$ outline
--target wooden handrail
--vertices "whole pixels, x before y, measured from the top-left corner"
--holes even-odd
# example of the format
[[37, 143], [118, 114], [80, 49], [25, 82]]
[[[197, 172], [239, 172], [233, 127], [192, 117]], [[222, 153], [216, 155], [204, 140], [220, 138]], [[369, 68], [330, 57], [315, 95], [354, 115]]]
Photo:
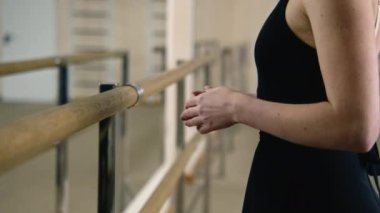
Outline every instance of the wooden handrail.
[[200, 169], [200, 167], [205, 159], [206, 151], [206, 145], [201, 143], [197, 146], [197, 147], [194, 153], [189, 160], [189, 161], [184, 169], [183, 176], [184, 174], [184, 179], [186, 184], [192, 184], [196, 176]]
[[210, 54], [211, 55], [206, 55], [198, 59], [188, 62], [182, 64], [176, 68], [168, 71], [157, 74], [149, 78], [148, 78], [136, 83], [144, 89], [144, 96], [149, 96], [161, 91], [166, 87], [184, 78], [188, 74], [195, 71], [196, 69], [211, 63], [217, 59], [218, 55]]
[[56, 57], [50, 57], [48, 58], [40, 59], [24, 61], [20, 62], [15, 62], [1, 63], [0, 66], [0, 76], [12, 74], [39, 69], [48, 68], [57, 66], [57, 62]]
[[138, 98], [135, 90], [131, 87], [120, 87], [113, 90], [100, 94], [78, 101], [49, 109], [39, 113], [28, 116], [0, 127], [0, 174], [23, 162], [24, 162], [54, 146], [59, 141], [93, 124], [122, 110], [126, 107], [133, 105]]
[[103, 59], [119, 57], [120, 57], [127, 53], [124, 51], [110, 51], [108, 52], [89, 53], [83, 54], [79, 54], [67, 56], [62, 57], [62, 60], [65, 61], [70, 64], [75, 64], [84, 63], [96, 60]]
[[152, 195], [149, 199], [145, 204], [140, 212], [143, 213], [159, 212], [161, 208], [165, 202], [172, 193], [176, 187], [179, 179], [189, 159], [195, 151], [197, 145], [200, 141], [201, 134], [196, 134], [189, 143], [185, 146], [185, 148], [177, 158], [174, 164], [166, 174], [162, 181], [155, 190]]
[[123, 56], [126, 53], [122, 51], [111, 51], [107, 52], [89, 53], [81, 54], [77, 54], [65, 56], [50, 57], [41, 59], [21, 61], [17, 62], [0, 63], [0, 76], [8, 75], [13, 74], [40, 69], [56, 67], [64, 63], [73, 64], [77, 64], [84, 63], [96, 60], [104, 59]]
[[[75, 102], [52, 108], [7, 124], [0, 127], [0, 174], [24, 162], [56, 145], [57, 141], [66, 138], [79, 131], [134, 104], [138, 100], [139, 96], [134, 88], [128, 86], [126, 87], [120, 87], [104, 93], [89, 97], [80, 101]], [[161, 91], [167, 86], [183, 78], [188, 74], [200, 67], [209, 64], [215, 60], [217, 56], [213, 55], [209, 55], [183, 64], [179, 67], [143, 80], [138, 83], [144, 89], [144, 95], [149, 96]]]

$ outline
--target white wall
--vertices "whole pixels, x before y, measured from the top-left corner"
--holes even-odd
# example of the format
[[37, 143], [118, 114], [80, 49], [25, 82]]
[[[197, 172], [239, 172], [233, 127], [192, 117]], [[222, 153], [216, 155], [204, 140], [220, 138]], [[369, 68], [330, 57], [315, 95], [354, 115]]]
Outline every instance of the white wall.
[[[248, 82], [250, 86], [249, 90], [254, 91], [256, 88], [256, 73], [253, 58], [253, 45], [257, 35], [265, 19], [278, 0], [193, 0], [195, 3], [195, 40], [204, 40], [217, 39], [223, 46], [230, 45], [237, 45], [244, 42], [249, 45], [250, 53], [247, 60], [251, 61]], [[149, 73], [149, 51], [150, 46], [149, 41], [150, 37], [149, 35], [151, 24], [149, 18], [151, 0], [115, 0], [115, 9], [113, 14], [115, 18], [114, 27], [114, 48], [120, 49], [127, 48], [130, 52], [131, 56], [130, 65], [130, 70], [131, 82], [146, 77]]]
[[223, 45], [227, 45], [231, 44], [232, 40], [232, 31], [231, 31], [233, 23], [233, 13], [235, 5], [235, 1], [227, 0], [194, 0], [196, 3], [195, 21], [196, 35], [196, 40], [202, 40], [217, 39]]
[[[0, 24], [3, 33], [9, 33], [12, 37], [11, 43], [3, 44], [1, 60], [3, 62], [22, 60], [51, 56], [56, 54], [56, 4], [56, 0], [3, 0], [0, 10]], [[1, 78], [2, 82], [2, 89], [4, 101], [19, 101], [48, 102], [56, 99], [57, 88], [57, 72], [54, 70], [34, 71], [29, 73], [10, 76]]]
[[253, 50], [254, 44], [260, 29], [268, 15], [274, 7], [278, 0], [200, 0], [196, 0], [196, 38], [199, 40], [210, 39], [215, 38], [220, 41], [222, 46], [229, 46], [240, 45], [245, 42], [248, 46], [249, 50], [248, 59], [248, 76], [246, 84], [248, 84], [248, 90], [251, 92], [255, 92], [257, 85], [257, 81], [256, 72], [253, 54]]
[[278, 0], [234, 0], [234, 6], [233, 21], [232, 30], [233, 34], [232, 39], [233, 43], [246, 42], [249, 47], [249, 52], [247, 60], [250, 62], [248, 68], [248, 75], [246, 84], [249, 85], [247, 89], [251, 92], [255, 92], [257, 85], [257, 72], [254, 60], [253, 49], [254, 51], [254, 45], [258, 34], [264, 22], [270, 13], [273, 9]]
[[115, 19], [114, 24], [114, 47], [117, 49], [127, 49], [130, 54], [130, 81], [134, 82], [139, 79], [146, 77], [149, 69], [149, 41], [149, 20], [150, 0], [115, 0], [114, 5], [115, 5], [114, 14]]

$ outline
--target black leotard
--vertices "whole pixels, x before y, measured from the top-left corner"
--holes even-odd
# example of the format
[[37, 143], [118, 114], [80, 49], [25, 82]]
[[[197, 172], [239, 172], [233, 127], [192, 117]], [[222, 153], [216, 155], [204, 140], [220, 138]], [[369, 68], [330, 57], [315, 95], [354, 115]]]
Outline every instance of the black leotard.
[[[369, 182], [366, 170], [359, 158], [358, 153], [312, 148], [298, 145], [261, 131], [259, 144], [256, 150], [247, 186], [243, 209], [243, 212], [264, 213], [279, 213], [283, 212], [300, 213], [379, 213], [380, 209], [377, 198]], [[262, 28], [256, 43], [255, 56], [258, 72], [258, 86], [257, 95], [259, 99], [276, 102], [298, 104], [322, 102], [327, 100], [325, 89], [319, 65], [316, 50], [299, 39], [291, 30], [287, 24], [285, 17], [285, 12], [288, 0], [280, 0]]]

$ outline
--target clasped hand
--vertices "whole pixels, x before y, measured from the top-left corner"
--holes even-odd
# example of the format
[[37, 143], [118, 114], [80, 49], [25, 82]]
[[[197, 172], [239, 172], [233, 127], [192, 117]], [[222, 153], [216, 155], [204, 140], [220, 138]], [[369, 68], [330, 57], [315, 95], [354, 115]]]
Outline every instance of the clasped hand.
[[201, 134], [205, 134], [210, 132], [216, 130], [228, 127], [236, 123], [235, 112], [235, 108], [234, 97], [237, 92], [226, 87], [221, 87], [211, 88], [206, 86], [202, 92], [198, 90], [193, 92], [193, 97], [185, 103], [185, 110], [181, 113], [181, 118], [186, 126], [191, 127], [196, 126], [198, 130]]

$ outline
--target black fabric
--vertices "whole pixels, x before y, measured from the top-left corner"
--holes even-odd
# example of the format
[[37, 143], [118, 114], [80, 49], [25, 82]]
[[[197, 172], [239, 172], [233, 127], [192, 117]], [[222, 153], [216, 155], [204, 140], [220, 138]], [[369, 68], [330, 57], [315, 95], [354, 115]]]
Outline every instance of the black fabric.
[[[368, 153], [362, 154], [360, 154], [361, 160], [366, 168], [369, 175], [372, 176], [379, 176], [380, 174], [380, 160], [378, 151], [377, 144], [375, 144]], [[378, 190], [380, 190], [378, 186]]]
[[376, 142], [375, 144], [368, 153], [360, 154], [361, 161], [366, 169], [369, 175], [374, 177], [375, 187], [376, 185], [377, 194], [380, 194], [380, 187], [378, 179], [380, 174], [380, 161], [378, 149]]
[[[380, 212], [379, 202], [369, 182], [366, 167], [363, 163], [359, 154], [350, 152], [310, 148], [290, 142], [261, 131], [260, 136], [260, 141], [256, 150], [247, 186], [243, 209], [243, 213], [279, 213], [283, 212], [302, 213], [341, 213], [375, 213]], [[285, 19], [285, 10], [289, 0], [281, 0], [275, 8], [263, 26], [256, 43], [255, 56], [258, 72], [258, 85], [257, 94], [258, 98], [275, 102], [298, 104], [322, 102], [327, 100], [325, 89], [319, 65], [316, 50], [303, 42], [289, 28]]]

